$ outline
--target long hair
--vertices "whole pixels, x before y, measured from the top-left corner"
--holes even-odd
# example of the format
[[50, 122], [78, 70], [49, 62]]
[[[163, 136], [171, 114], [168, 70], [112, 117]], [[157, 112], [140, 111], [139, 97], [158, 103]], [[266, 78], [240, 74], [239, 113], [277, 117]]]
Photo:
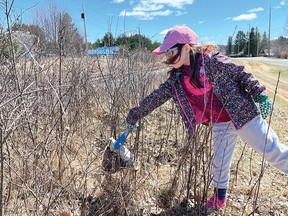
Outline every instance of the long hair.
[[[191, 48], [190, 53], [190, 69], [191, 67], [190, 83], [195, 85], [195, 86], [199, 88], [203, 87], [200, 81], [200, 68], [202, 64], [203, 56], [203, 54], [209, 52], [218, 50], [218, 46], [217, 46], [213, 44], [204, 44], [202, 45], [190, 45]], [[174, 62], [177, 60], [178, 56], [180, 60], [181, 56], [181, 50], [184, 45], [184, 44], [178, 49], [178, 53], [176, 55], [169, 59], [164, 63], [169, 64], [175, 63]], [[177, 69], [174, 68], [167, 72], [169, 73], [170, 75], [174, 73]]]
[[200, 81], [200, 69], [202, 65], [204, 60], [203, 58], [204, 58], [203, 54], [209, 52], [218, 50], [218, 46], [213, 44], [204, 44], [202, 45], [197, 45], [191, 46], [190, 57], [190, 63], [191, 71], [190, 80], [189, 80], [191, 84], [194, 84], [199, 88], [203, 87]]

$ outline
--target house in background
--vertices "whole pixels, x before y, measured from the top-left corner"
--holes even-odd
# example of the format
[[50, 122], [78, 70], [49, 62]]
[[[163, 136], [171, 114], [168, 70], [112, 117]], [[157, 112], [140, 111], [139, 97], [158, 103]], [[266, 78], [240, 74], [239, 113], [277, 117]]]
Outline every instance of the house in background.
[[119, 47], [117, 46], [103, 46], [105, 47], [100, 47], [93, 50], [88, 50], [88, 54], [92, 56], [96, 56], [100, 58], [112, 58], [116, 57], [119, 53]]

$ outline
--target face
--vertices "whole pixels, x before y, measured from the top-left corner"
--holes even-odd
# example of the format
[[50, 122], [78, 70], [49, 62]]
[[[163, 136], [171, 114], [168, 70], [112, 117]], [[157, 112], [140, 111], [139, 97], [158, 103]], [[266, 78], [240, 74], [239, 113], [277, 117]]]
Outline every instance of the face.
[[[181, 47], [173, 47], [171, 48], [165, 53], [166, 55], [167, 62], [174, 68], [176, 69], [181, 67], [183, 65], [190, 65], [190, 45], [188, 44], [186, 44]], [[175, 57], [177, 55], [179, 56], [175, 59], [172, 57]]]

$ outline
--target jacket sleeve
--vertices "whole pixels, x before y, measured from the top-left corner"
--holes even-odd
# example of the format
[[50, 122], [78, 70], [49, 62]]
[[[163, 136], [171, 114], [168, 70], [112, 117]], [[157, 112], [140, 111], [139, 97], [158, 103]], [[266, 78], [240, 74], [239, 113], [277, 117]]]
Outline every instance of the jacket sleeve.
[[211, 61], [210, 61], [212, 65], [215, 65], [223, 76], [227, 76], [229, 77], [238, 83], [239, 83], [241, 89], [244, 89], [247, 93], [248, 94], [252, 96], [253, 100], [257, 102], [260, 98], [264, 96], [268, 96], [266, 89], [266, 87], [261, 84], [252, 74], [247, 72], [244, 70], [244, 66], [240, 66], [233, 63], [232, 63], [231, 59], [223, 55], [218, 54], [212, 57]]
[[172, 97], [172, 91], [171, 80], [168, 79], [168, 80], [160, 85], [158, 89], [156, 89], [142, 100], [142, 101], [139, 102], [138, 106], [135, 107], [130, 110], [126, 119], [126, 122], [131, 125], [135, 125], [136, 122], [141, 118], [142, 118], [150, 113], [155, 109], [163, 104]]

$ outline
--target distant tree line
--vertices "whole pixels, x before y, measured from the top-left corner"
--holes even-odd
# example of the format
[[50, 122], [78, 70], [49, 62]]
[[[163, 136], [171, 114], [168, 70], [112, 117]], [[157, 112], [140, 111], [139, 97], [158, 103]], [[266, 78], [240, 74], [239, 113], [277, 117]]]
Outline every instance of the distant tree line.
[[238, 31], [234, 40], [234, 42], [232, 36], [228, 37], [228, 42], [226, 48], [226, 54], [230, 56], [250, 56], [254, 57], [259, 56], [266, 56], [271, 55], [281, 58], [288, 58], [288, 38], [281, 36], [278, 39], [269, 41], [266, 31], [261, 35], [257, 28], [252, 27], [250, 31], [246, 33], [243, 31]]
[[[234, 42], [231, 35], [228, 39], [228, 42], [226, 46], [224, 46], [224, 50], [222, 45], [220, 50], [225, 51], [228, 56], [237, 56], [235, 57], [249, 56], [253, 57], [260, 56], [268, 56], [269, 54], [275, 56], [279, 58], [288, 58], [288, 38], [281, 36], [278, 39], [269, 41], [266, 31], [261, 35], [257, 28], [252, 27], [250, 32], [238, 31], [234, 40]], [[98, 39], [93, 43], [89, 43], [89, 48], [94, 49], [105, 46], [119, 46], [128, 50], [133, 50], [144, 47], [148, 50], [153, 50], [161, 44], [158, 42], [153, 42], [148, 38], [143, 35], [137, 34], [132, 35], [128, 36], [124, 34], [121, 35], [116, 38], [114, 38], [111, 32], [107, 32], [102, 39]]]
[[122, 34], [116, 38], [114, 38], [112, 33], [111, 32], [107, 32], [102, 39], [97, 39], [94, 43], [90, 43], [89, 46], [91, 49], [95, 49], [99, 47], [108, 46], [120, 46], [128, 50], [134, 50], [140, 48], [144, 48], [151, 51], [160, 46], [160, 42], [153, 42], [148, 38], [145, 36], [140, 34], [136, 34], [130, 35]]

